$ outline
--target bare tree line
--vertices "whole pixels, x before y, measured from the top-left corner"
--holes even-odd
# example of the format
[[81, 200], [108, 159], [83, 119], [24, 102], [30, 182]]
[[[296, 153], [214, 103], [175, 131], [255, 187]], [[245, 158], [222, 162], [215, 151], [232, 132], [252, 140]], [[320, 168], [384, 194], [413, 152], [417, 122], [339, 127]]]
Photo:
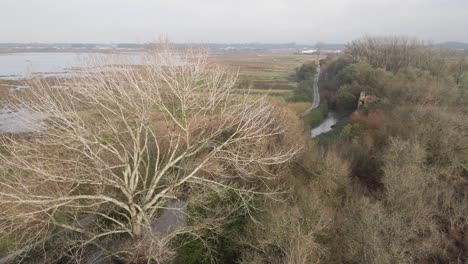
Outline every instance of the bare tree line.
[[401, 36], [387, 36], [383, 37], [375, 36], [366, 36], [346, 44], [346, 54], [351, 58], [353, 62], [364, 62], [368, 63], [374, 67], [379, 67], [396, 73], [401, 69], [406, 68], [411, 66], [431, 71], [433, 73], [440, 73], [441, 69], [445, 64], [445, 56], [442, 56], [445, 51], [436, 48], [429, 42], [413, 38]]

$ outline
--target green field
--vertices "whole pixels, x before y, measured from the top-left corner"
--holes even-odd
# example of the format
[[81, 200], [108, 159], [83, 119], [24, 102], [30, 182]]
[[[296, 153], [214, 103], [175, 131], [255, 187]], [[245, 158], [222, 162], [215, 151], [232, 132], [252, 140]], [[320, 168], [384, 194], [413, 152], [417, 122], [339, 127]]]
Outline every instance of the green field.
[[277, 101], [285, 102], [292, 94], [293, 89], [297, 87], [297, 83], [295, 78], [296, 68], [307, 62], [314, 61], [315, 57], [294, 54], [284, 52], [282, 53], [261, 53], [255, 54], [251, 53], [241, 54], [224, 54], [211, 57], [210, 60], [215, 63], [222, 65], [233, 71], [238, 72], [239, 79], [235, 93], [240, 94], [249, 93], [249, 97], [256, 98], [263, 96], [267, 96], [267, 98]]

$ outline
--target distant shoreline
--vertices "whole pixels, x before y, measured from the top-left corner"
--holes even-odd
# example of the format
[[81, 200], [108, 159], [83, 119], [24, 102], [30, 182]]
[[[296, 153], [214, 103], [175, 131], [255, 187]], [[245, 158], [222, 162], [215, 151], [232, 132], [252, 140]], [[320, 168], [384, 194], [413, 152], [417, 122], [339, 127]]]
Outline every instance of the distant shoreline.
[[[135, 52], [142, 51], [151, 47], [152, 44], [135, 44], [131, 43], [113, 44], [60, 43], [0, 43], [0, 53], [17, 53], [40, 52], [56, 52], [87, 53], [94, 52], [101, 53], [128, 52]], [[258, 43], [238, 43], [234, 44], [200, 43], [174, 43], [175, 47], [180, 49], [193, 48], [205, 48], [221, 53], [262, 51], [269, 50], [287, 50], [297, 52], [313, 49], [314, 45], [304, 44], [288, 43], [280, 44]], [[345, 44], [327, 44], [325, 49], [332, 50], [342, 50]]]
[[142, 49], [130, 49], [126, 50], [122, 49], [1, 49], [0, 47], [0, 55], [3, 54], [27, 53], [109, 53], [136, 52], [140, 52], [144, 50]]

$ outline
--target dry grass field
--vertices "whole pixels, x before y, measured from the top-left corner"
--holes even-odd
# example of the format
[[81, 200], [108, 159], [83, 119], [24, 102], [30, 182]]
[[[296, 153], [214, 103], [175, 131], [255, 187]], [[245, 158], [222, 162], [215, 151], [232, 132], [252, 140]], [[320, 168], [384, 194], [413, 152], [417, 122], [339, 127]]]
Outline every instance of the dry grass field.
[[[287, 84], [293, 80], [292, 77], [296, 68], [307, 62], [311, 62], [316, 60], [316, 56], [294, 54], [291, 52], [283, 52], [275, 53], [266, 52], [262, 53], [247, 53], [225, 54], [213, 56], [210, 58], [212, 62], [227, 66], [234, 70], [239, 70], [239, 73], [241, 80], [248, 80], [256, 83], [271, 84], [279, 84], [277, 83]], [[271, 88], [282, 89], [280, 85], [266, 87], [266, 89]], [[259, 88], [264, 88], [260, 86], [256, 86]]]
[[225, 66], [235, 71], [239, 71], [239, 79], [238, 83], [239, 93], [243, 93], [249, 89], [252, 95], [266, 94], [270, 97], [275, 98], [280, 100], [289, 97], [297, 84], [295, 80], [295, 70], [303, 64], [309, 62], [316, 61], [317, 57], [312, 55], [301, 55], [290, 52], [284, 51], [280, 52], [244, 53], [226, 54], [218, 54], [209, 58], [214, 63]]

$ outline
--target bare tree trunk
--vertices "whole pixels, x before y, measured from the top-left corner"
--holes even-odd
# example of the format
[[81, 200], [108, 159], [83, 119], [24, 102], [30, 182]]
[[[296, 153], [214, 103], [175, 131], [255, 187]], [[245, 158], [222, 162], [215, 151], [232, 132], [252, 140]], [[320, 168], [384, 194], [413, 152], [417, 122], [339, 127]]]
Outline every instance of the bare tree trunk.
[[[136, 215], [132, 216], [132, 224], [131, 222], [132, 230], [132, 234], [134, 238], [141, 238], [141, 237], [143, 233], [143, 228], [145, 227], [143, 214], [139, 212], [137, 212]], [[150, 230], [144, 230], [147, 231], [152, 231]]]

